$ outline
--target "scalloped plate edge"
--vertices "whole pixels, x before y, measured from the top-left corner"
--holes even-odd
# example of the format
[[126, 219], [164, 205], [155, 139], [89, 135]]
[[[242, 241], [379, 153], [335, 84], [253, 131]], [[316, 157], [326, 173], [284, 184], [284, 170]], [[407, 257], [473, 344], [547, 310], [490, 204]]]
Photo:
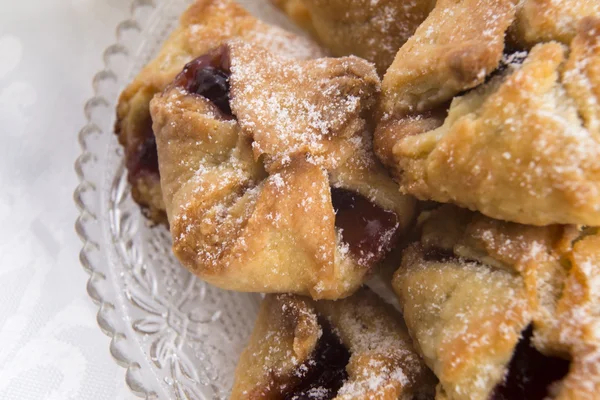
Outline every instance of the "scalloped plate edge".
[[81, 153], [75, 162], [74, 166], [79, 182], [74, 192], [74, 201], [80, 213], [75, 223], [75, 230], [83, 244], [79, 257], [82, 267], [89, 275], [86, 287], [87, 294], [98, 306], [98, 311], [96, 317], [97, 322], [102, 331], [110, 338], [109, 351], [118, 364], [125, 368], [125, 381], [130, 390], [137, 396], [150, 400], [158, 399], [158, 394], [145, 388], [138, 375], [140, 364], [135, 360], [121, 352], [117, 351], [119, 341], [127, 340], [126, 335], [113, 326], [105, 315], [115, 309], [115, 305], [102, 297], [101, 285], [107, 284], [105, 276], [88, 256], [90, 249], [98, 249], [98, 243], [86, 232], [85, 224], [90, 221], [99, 222], [98, 210], [85, 198], [85, 194], [91, 192], [97, 193], [98, 189], [86, 176], [84, 167], [94, 159], [85, 141], [89, 136], [100, 132], [92, 117], [93, 109], [99, 105], [105, 105], [109, 103], [101, 94], [98, 83], [106, 78], [115, 79], [117, 75], [110, 67], [110, 56], [117, 53], [128, 53], [122, 39], [125, 29], [130, 33], [133, 29], [140, 38], [143, 31], [135, 17], [137, 10], [142, 7], [158, 8], [154, 0], [133, 0], [130, 8], [129, 17], [118, 24], [116, 31], [116, 41], [103, 52], [103, 69], [94, 75], [93, 82], [93, 96], [85, 103], [84, 110], [86, 125], [78, 132], [78, 137]]

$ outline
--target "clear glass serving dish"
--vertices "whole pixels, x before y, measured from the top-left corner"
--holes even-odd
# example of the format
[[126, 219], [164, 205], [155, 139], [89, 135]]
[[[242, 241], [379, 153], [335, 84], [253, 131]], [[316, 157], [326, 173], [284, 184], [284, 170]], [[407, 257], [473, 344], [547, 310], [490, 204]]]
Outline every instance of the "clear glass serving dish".
[[[73, 195], [81, 213], [75, 228], [84, 243], [79, 259], [90, 275], [86, 290], [99, 307], [97, 318], [100, 328], [111, 337], [110, 351], [119, 364], [126, 367], [126, 383], [139, 396], [151, 399], [220, 399], [228, 397], [236, 361], [251, 330], [261, 295], [229, 292], [212, 287], [193, 276], [180, 266], [171, 253], [170, 235], [165, 227], [151, 227], [131, 198], [121, 149], [113, 132], [115, 104], [120, 91], [154, 55], [177, 22], [179, 16], [193, 0], [133, 0], [130, 17], [118, 25], [116, 43], [104, 51], [104, 69], [93, 77], [94, 95], [85, 105], [86, 125], [78, 135], [83, 152], [74, 165], [81, 182]], [[286, 24], [284, 17], [272, 8], [267, 0], [240, 1], [256, 15], [273, 23]]]

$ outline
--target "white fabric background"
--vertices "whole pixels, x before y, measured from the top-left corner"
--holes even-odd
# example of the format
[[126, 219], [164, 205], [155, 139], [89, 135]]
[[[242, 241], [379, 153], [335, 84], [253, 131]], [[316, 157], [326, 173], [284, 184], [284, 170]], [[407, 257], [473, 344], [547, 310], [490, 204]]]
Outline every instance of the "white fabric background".
[[73, 227], [77, 212], [71, 197], [77, 181], [72, 165], [79, 152], [76, 133], [84, 125], [83, 104], [91, 95], [91, 78], [101, 67], [103, 50], [113, 42], [117, 23], [127, 16], [131, 0], [0, 0], [0, 400], [54, 399], [59, 400], [117, 400], [134, 398], [124, 384], [124, 370], [113, 361], [108, 350], [109, 339], [100, 331], [95, 321], [96, 307], [84, 292], [87, 276], [79, 264], [78, 255], [81, 246]]

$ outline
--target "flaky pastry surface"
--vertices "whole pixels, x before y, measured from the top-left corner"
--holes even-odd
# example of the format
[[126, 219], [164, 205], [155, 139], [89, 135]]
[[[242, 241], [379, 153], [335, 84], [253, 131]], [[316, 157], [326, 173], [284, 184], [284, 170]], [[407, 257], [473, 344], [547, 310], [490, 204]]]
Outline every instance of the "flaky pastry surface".
[[[362, 289], [346, 299], [335, 301], [314, 301], [291, 295], [267, 295], [263, 301], [253, 333], [239, 360], [231, 399], [279, 399], [286, 395], [291, 396], [295, 387], [305, 378], [311, 376], [309, 369], [313, 366], [311, 359], [321, 337], [325, 335], [324, 330], [333, 331], [349, 354], [349, 361], [345, 368], [347, 377], [333, 397], [337, 400], [366, 399], [409, 399], [421, 394], [432, 393], [434, 379], [415, 352], [399, 313], [367, 289]], [[318, 396], [328, 388], [313, 389], [314, 399], [331, 398]]]
[[460, 92], [471, 88], [483, 82], [486, 76], [496, 68], [501, 58], [504, 47], [504, 34], [514, 19], [515, 7], [513, 0], [441, 0], [436, 2], [435, 7], [409, 40], [399, 49], [383, 80], [380, 112], [383, 123], [389, 123], [402, 116], [428, 111], [450, 99]]
[[436, 3], [430, 0], [410, 1], [380, 0], [376, 1], [366, 0], [271, 0], [295, 21], [314, 35], [335, 56], [356, 55], [374, 63], [382, 76], [391, 64], [398, 50], [413, 34], [417, 28], [425, 19]]
[[519, 3], [515, 21], [509, 31], [511, 39], [521, 46], [530, 47], [538, 43], [553, 41], [558, 41], [568, 46], [577, 33], [577, 28], [581, 20], [587, 17], [600, 17], [600, 3], [596, 0], [525, 0]]

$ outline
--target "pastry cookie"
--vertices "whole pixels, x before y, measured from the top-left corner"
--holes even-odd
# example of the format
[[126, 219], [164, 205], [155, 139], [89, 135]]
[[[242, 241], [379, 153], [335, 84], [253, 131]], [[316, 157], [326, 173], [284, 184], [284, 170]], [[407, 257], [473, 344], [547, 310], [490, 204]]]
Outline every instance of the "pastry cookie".
[[595, 398], [600, 385], [600, 370], [597, 363], [600, 345], [597, 286], [600, 236], [594, 231], [580, 231], [573, 226], [534, 227], [494, 220], [464, 209], [446, 205], [422, 216], [421, 239], [406, 250], [401, 267], [395, 274], [393, 285], [403, 307], [403, 313], [410, 333], [427, 364], [439, 379], [437, 399], [580, 399]]
[[158, 56], [146, 66], [121, 94], [117, 108], [117, 117], [115, 131], [125, 149], [125, 160], [133, 197], [143, 208], [148, 216], [156, 222], [166, 222], [165, 208], [161, 188], [156, 148], [149, 108], [149, 103], [153, 96], [164, 89], [182, 69], [187, 62], [217, 46], [230, 38], [236, 37], [268, 48], [284, 57], [304, 59], [317, 57], [323, 55], [322, 51], [310, 41], [275, 27], [260, 22], [233, 1], [229, 0], [196, 0], [181, 17], [179, 25], [164, 44]]
[[398, 50], [411, 36], [433, 8], [435, 4], [433, 0], [406, 1], [384, 0], [373, 1], [369, 0], [271, 0], [278, 6], [299, 25], [315, 35], [318, 40], [336, 56], [356, 55], [374, 63], [380, 75], [383, 75], [392, 62]]
[[514, 62], [519, 54], [508, 59], [505, 68], [483, 85], [453, 100], [447, 113], [441, 110], [417, 116], [409, 116], [378, 128], [375, 147], [382, 160], [391, 166], [403, 192], [438, 202], [451, 202], [496, 218], [532, 225], [567, 224], [600, 225], [600, 20], [591, 18], [582, 20], [579, 32], [568, 49], [555, 42], [537, 45], [526, 56], [522, 65]]
[[231, 399], [312, 399], [316, 400], [335, 399], [403, 399], [432, 397], [434, 378], [413, 349], [400, 314], [367, 289], [362, 289], [351, 297], [337, 301], [315, 301], [292, 295], [267, 295], [262, 304], [256, 324], [248, 345], [242, 354], [237, 368]]
[[173, 251], [183, 264], [200, 277], [218, 286], [231, 290], [308, 294], [316, 298], [334, 299], [349, 295], [359, 287], [408, 226], [413, 218], [414, 201], [402, 195], [373, 154], [369, 117], [380, 82], [372, 65], [355, 57], [300, 62], [285, 60], [262, 48], [239, 41], [233, 41], [190, 63], [167, 90], [152, 101], [151, 110], [157, 141], [163, 192], [173, 240]]

